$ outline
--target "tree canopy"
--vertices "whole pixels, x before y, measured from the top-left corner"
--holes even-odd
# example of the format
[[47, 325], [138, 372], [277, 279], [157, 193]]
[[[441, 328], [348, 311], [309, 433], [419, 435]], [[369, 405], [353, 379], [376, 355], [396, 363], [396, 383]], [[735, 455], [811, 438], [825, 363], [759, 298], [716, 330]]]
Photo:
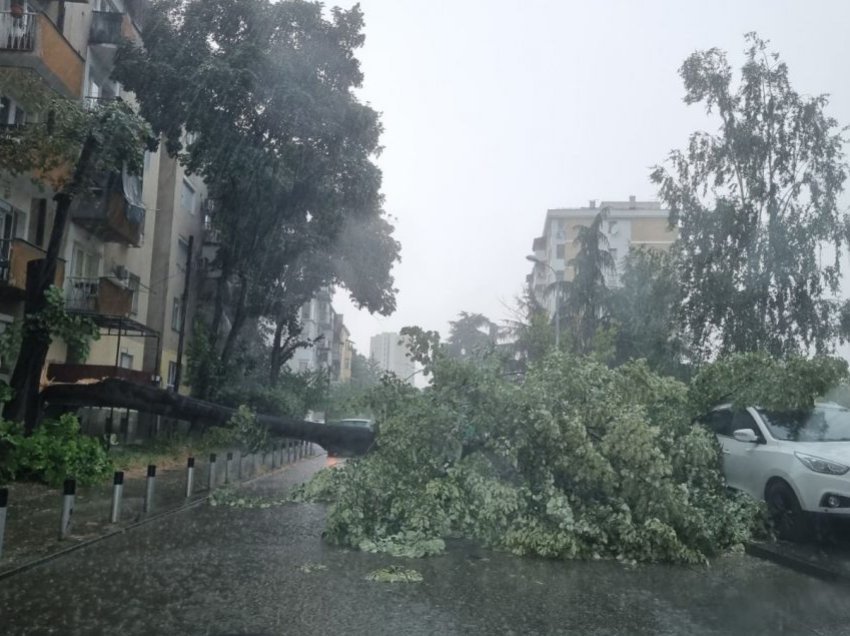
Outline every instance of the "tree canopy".
[[[664, 202], [670, 207], [670, 222], [678, 227], [677, 255], [683, 299], [681, 321], [697, 355], [706, 356], [718, 352], [768, 351], [776, 355], [831, 350], [836, 338], [839, 306], [835, 298], [841, 274], [841, 251], [847, 240], [845, 220], [838, 203], [847, 175], [842, 133], [837, 121], [827, 114], [827, 96], [802, 97], [791, 85], [787, 65], [754, 32], [747, 35], [749, 45], [736, 87], [726, 54], [717, 48], [693, 53], [680, 68], [687, 105], [700, 103], [719, 125], [717, 132], [694, 132], [686, 149], [671, 152], [666, 166], [656, 166], [651, 174]], [[824, 245], [832, 246], [835, 256], [829, 263], [820, 263]]]
[[119, 52], [114, 76], [139, 96], [141, 111], [188, 170], [203, 175], [213, 201], [211, 223], [222, 235], [216, 262], [222, 273], [209, 314], [210, 339], [222, 367], [229, 363], [242, 328], [259, 316], [275, 324], [282, 344], [296, 329], [298, 308], [322, 287], [338, 284], [348, 289], [356, 305], [386, 315], [396, 308], [391, 268], [398, 259], [400, 246], [392, 237], [393, 228], [382, 209], [381, 174], [374, 161], [380, 150], [381, 126], [377, 112], [357, 99], [355, 92], [363, 78], [355, 52], [363, 44], [363, 17], [358, 7], [331, 10], [327, 17], [320, 2], [250, 0], [156, 1], [143, 29], [144, 49], [126, 45]]

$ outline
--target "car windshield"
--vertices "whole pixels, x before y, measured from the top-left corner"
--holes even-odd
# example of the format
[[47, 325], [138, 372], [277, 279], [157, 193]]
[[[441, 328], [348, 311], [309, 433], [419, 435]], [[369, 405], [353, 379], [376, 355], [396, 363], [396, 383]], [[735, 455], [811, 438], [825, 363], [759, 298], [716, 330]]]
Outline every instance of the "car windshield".
[[808, 411], [790, 411], [782, 412], [759, 409], [759, 413], [767, 424], [772, 435], [777, 439], [785, 441], [806, 442], [821, 442], [850, 441], [850, 409], [834, 406], [818, 406]]

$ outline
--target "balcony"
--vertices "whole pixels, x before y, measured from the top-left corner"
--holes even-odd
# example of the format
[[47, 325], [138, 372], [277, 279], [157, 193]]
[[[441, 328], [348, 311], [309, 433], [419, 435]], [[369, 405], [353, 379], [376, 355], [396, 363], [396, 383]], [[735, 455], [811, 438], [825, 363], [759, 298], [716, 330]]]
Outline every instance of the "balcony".
[[108, 316], [127, 316], [132, 312], [133, 290], [105, 277], [95, 278], [69, 277], [66, 280], [66, 307], [69, 311]]
[[[32, 261], [43, 259], [46, 255], [45, 251], [36, 246], [21, 239], [0, 239], [0, 294], [7, 296], [23, 297], [26, 289], [27, 271], [28, 264]], [[63, 284], [65, 264], [61, 259], [57, 264], [56, 276], [53, 283], [61, 288]]]
[[71, 220], [105, 242], [114, 242], [136, 247], [141, 245], [143, 235], [145, 212], [141, 199], [141, 181], [136, 177], [114, 174], [102, 179], [103, 186], [75, 199], [71, 209]]
[[125, 38], [124, 33], [124, 22], [130, 19], [123, 13], [119, 12], [93, 11], [89, 39], [90, 46], [105, 45], [120, 45]]
[[51, 88], [68, 97], [80, 97], [85, 68], [85, 62], [46, 15], [32, 12], [18, 13], [10, 11], [0, 11], [0, 67], [11, 67], [32, 70], [41, 76]]
[[50, 382], [57, 383], [76, 383], [88, 381], [99, 381], [105, 379], [120, 379], [139, 384], [150, 385], [154, 383], [154, 376], [148, 372], [115, 366], [105, 365], [75, 364], [68, 363], [64, 364], [50, 363], [47, 370], [47, 377]]

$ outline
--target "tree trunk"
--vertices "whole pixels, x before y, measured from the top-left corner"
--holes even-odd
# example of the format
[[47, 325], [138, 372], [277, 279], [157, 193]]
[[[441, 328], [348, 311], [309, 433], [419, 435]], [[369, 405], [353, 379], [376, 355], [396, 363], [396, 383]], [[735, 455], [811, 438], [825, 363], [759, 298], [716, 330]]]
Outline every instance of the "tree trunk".
[[[209, 426], [226, 424], [237, 411], [232, 408], [185, 396], [156, 387], [115, 379], [109, 379], [93, 384], [54, 384], [47, 387], [41, 395], [48, 408], [58, 410], [85, 406], [108, 407], [136, 410], [199, 423], [201, 428]], [[292, 418], [258, 414], [257, 422], [273, 433], [291, 438], [315, 442], [327, 450], [346, 456], [362, 455], [368, 452], [374, 445], [374, 432], [368, 428], [320, 424]]]
[[210, 327], [210, 343], [212, 347], [216, 347], [224, 313], [224, 297], [227, 290], [228, 280], [230, 276], [230, 259], [226, 255], [222, 260], [222, 266], [219, 278], [216, 285], [216, 289], [212, 321]]
[[246, 317], [245, 305], [247, 299], [248, 287], [246, 278], [244, 274], [240, 274], [240, 290], [239, 295], [235, 309], [233, 321], [222, 349], [220, 357], [221, 368], [226, 368], [233, 351], [238, 336]]
[[24, 422], [26, 436], [34, 430], [39, 417], [39, 392], [41, 375], [51, 341], [51, 335], [48, 329], [30, 321], [26, 317], [43, 311], [46, 305], [46, 293], [55, 280], [58, 261], [69, 212], [74, 196], [82, 187], [97, 145], [96, 139], [90, 133], [84, 142], [70, 183], [54, 197], [57, 207], [45, 258], [28, 265], [24, 310], [25, 322], [20, 350], [10, 382], [14, 395], [4, 410], [4, 415], [13, 421]]
[[275, 385], [279, 379], [281, 367], [283, 363], [281, 359], [282, 347], [282, 335], [285, 324], [285, 320], [281, 320], [279, 316], [276, 326], [270, 356], [270, 369], [269, 376], [270, 384]]

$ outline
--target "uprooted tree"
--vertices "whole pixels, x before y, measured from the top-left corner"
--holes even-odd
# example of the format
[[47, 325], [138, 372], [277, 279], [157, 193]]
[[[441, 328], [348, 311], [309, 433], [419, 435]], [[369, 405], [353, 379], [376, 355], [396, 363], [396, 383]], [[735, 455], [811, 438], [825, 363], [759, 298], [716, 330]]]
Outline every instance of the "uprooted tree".
[[435, 335], [418, 330], [414, 342], [431, 350], [417, 355], [426, 362], [433, 383], [423, 391], [388, 380], [371, 395], [378, 426], [375, 450], [366, 457], [321, 474], [298, 495], [331, 503], [325, 536], [332, 542], [369, 551], [384, 551], [401, 556], [420, 556], [440, 551], [446, 538], [461, 537], [515, 553], [560, 558], [615, 558], [630, 561], [699, 562], [737, 546], [764, 528], [762, 509], [754, 500], [728, 494], [721, 471], [720, 449], [712, 433], [693, 421], [719, 400], [742, 404], [764, 403], [779, 408], [805, 408], [826, 391], [847, 379], [847, 363], [833, 358], [777, 360], [762, 354], [735, 355], [703, 370], [690, 385], [652, 373], [642, 360], [612, 369], [591, 359], [553, 352], [531, 366], [521, 383], [505, 377], [497, 355], [489, 364], [445, 356]]

